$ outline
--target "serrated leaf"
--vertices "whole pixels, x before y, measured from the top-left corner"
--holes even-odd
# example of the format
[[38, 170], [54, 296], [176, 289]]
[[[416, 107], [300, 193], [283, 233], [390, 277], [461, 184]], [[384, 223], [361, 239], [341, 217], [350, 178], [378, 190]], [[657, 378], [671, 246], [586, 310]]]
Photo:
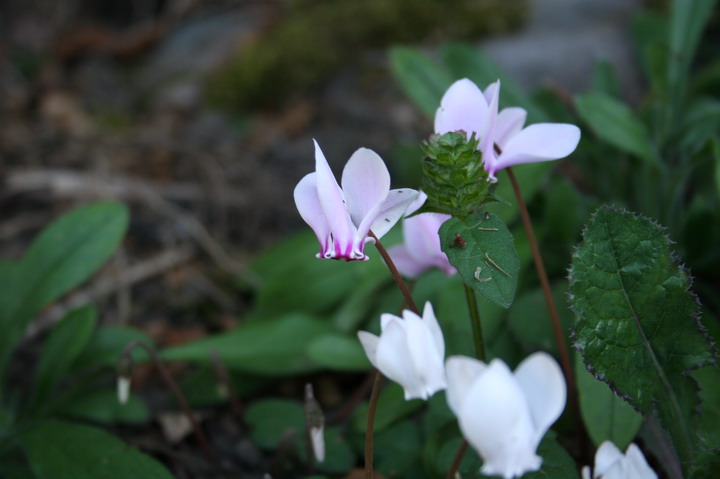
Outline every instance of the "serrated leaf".
[[214, 350], [220, 356], [227, 367], [239, 371], [261, 374], [292, 374], [314, 370], [317, 366], [308, 355], [307, 349], [314, 340], [331, 331], [331, 325], [326, 321], [321, 321], [309, 316], [297, 313], [273, 318], [258, 318], [247, 320], [230, 332], [216, 335], [165, 350], [161, 353], [161, 357], [166, 360], [188, 361], [208, 364], [212, 358], [211, 354]]
[[18, 438], [38, 479], [75, 479], [82, 478], [105, 479], [172, 479], [172, 475], [157, 461], [102, 430], [88, 426], [62, 421], [47, 420], [29, 425], [19, 434]]
[[644, 125], [625, 104], [599, 91], [594, 91], [580, 95], [575, 98], [575, 105], [579, 114], [588, 124], [595, 134], [608, 143], [623, 151], [637, 156], [652, 163], [657, 161], [651, 145], [648, 131]]
[[578, 317], [575, 329], [576, 346], [582, 353], [585, 364], [598, 379], [608, 382], [614, 390], [644, 414], [656, 412], [671, 435], [683, 461], [692, 462], [691, 434], [688, 423], [699, 402], [696, 384], [687, 374], [690, 370], [704, 366], [712, 360], [712, 349], [699, 328], [697, 300], [690, 290], [690, 280], [685, 270], [678, 266], [671, 254], [669, 242], [662, 229], [650, 220], [604, 206], [594, 214], [573, 257], [570, 278], [571, 304]]
[[15, 344], [24, 331], [27, 324], [42, 307], [86, 280], [114, 253], [125, 233], [129, 220], [128, 208], [119, 203], [107, 202], [93, 204], [75, 210], [63, 216], [42, 231], [29, 248], [19, 263], [12, 264], [12, 275], [1, 274], [0, 280], [7, 276], [13, 280], [4, 282], [0, 287], [0, 322], [5, 325], [4, 334], [0, 336], [0, 371], [4, 370], [4, 366]]
[[588, 372], [582, 362], [582, 358], [577, 353], [575, 363], [575, 373], [577, 380], [578, 397], [583, 421], [590, 436], [596, 447], [605, 441], [612, 441], [619, 449], [624, 450], [633, 440], [643, 422], [642, 416], [638, 413], [625, 401], [613, 393], [606, 383], [598, 380]]
[[516, 289], [520, 264], [515, 249], [512, 235], [505, 224], [497, 216], [487, 213], [464, 220], [452, 218], [445, 222], [440, 229], [441, 247], [452, 265], [457, 268], [464, 282], [474, 290], [500, 306], [507, 308], [512, 304]]
[[29, 403], [31, 408], [35, 408], [40, 400], [45, 400], [52, 390], [70, 370], [72, 364], [86, 346], [95, 328], [97, 313], [93, 307], [86, 306], [71, 311], [54, 326], [44, 345], [38, 361], [35, 386]]

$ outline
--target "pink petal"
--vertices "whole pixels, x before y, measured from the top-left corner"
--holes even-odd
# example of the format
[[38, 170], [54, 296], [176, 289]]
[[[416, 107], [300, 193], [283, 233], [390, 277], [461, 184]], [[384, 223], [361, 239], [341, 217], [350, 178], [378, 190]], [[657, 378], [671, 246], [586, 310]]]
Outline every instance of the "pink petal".
[[498, 113], [497, 124], [495, 134], [495, 142], [500, 148], [504, 150], [506, 144], [512, 137], [521, 131], [526, 120], [527, 114], [525, 109], [518, 107], [509, 107], [502, 110]]
[[317, 177], [316, 173], [311, 173], [302, 178], [295, 188], [294, 193], [294, 198], [296, 206], [303, 220], [312, 228], [318, 239], [324, 252], [327, 245], [330, 229], [326, 218], [321, 206], [317, 191]]
[[401, 275], [407, 278], [416, 278], [431, 266], [419, 261], [414, 256], [409, 253], [408, 249], [405, 245], [401, 244], [392, 247], [388, 249], [388, 253]]
[[531, 355], [522, 362], [515, 371], [514, 376], [527, 398], [535, 430], [535, 446], [537, 446], [547, 430], [559, 417], [564, 409], [566, 402], [567, 391], [563, 373], [557, 362], [548, 353], [539, 352]]
[[489, 165], [491, 170], [496, 160], [496, 154], [494, 149], [498, 111], [500, 83], [499, 80], [487, 87], [485, 95], [487, 99], [489, 96], [488, 108], [485, 122], [481, 131], [485, 133], [480, 138], [479, 148], [483, 155], [483, 160], [487, 171]]
[[396, 189], [390, 191], [384, 201], [367, 214], [358, 227], [358, 236], [366, 237], [370, 229], [379, 238], [385, 235], [403, 216], [407, 214], [408, 209], [416, 202], [419, 196], [424, 195], [424, 193], [409, 189]]
[[373, 207], [384, 201], [388, 194], [390, 187], [390, 175], [384, 162], [375, 152], [366, 148], [359, 148], [351, 157], [344, 168], [341, 182], [348, 210], [355, 225], [359, 226], [362, 220]]
[[470, 136], [474, 131], [479, 138], [484, 134], [488, 104], [482, 91], [470, 79], [461, 79], [452, 84], [443, 96], [440, 106], [436, 112], [434, 125], [436, 133], [441, 134], [449, 132], [463, 130]]
[[493, 172], [511, 166], [519, 164], [553, 160], [565, 157], [574, 151], [580, 139], [580, 131], [578, 127], [570, 124], [550, 123], [540, 123], [528, 126], [510, 139], [506, 145], [496, 164]]
[[317, 179], [317, 189], [319, 200], [330, 230], [333, 235], [335, 244], [339, 245], [342, 251], [338, 254], [344, 254], [346, 249], [352, 245], [354, 235], [355, 231], [350, 219], [340, 188], [317, 142], [313, 139], [315, 146], [316, 169]]

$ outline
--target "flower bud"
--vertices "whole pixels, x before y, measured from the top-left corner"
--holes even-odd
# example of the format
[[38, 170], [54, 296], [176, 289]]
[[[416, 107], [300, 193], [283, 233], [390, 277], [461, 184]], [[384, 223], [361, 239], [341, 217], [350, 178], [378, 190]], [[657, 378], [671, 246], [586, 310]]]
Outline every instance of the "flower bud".
[[422, 190], [429, 196], [420, 211], [443, 213], [462, 218], [466, 217], [487, 202], [490, 183], [483, 164], [483, 154], [478, 150], [479, 143], [474, 134], [468, 139], [465, 132], [458, 131], [432, 135], [423, 145], [425, 156], [422, 162], [423, 175]]

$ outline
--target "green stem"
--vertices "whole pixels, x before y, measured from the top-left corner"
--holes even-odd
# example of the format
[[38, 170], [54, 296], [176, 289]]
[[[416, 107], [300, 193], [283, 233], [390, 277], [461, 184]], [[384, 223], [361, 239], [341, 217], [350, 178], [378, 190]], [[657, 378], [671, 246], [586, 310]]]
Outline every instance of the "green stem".
[[485, 354], [482, 329], [479, 312], [477, 304], [477, 301], [474, 290], [464, 283], [464, 288], [470, 317], [470, 321], [472, 326], [473, 338], [475, 344], [476, 354], [477, 358], [485, 362]]

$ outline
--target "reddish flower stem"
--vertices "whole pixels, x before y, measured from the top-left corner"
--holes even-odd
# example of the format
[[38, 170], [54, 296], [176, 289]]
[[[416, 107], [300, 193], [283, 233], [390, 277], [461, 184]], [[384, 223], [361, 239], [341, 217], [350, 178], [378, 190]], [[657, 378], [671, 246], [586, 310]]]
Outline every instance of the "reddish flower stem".
[[379, 240], [371, 230], [368, 235], [375, 240], [375, 246], [389, 269], [392, 276], [400, 290], [409, 309], [419, 315], [421, 314], [414, 301], [408, 288], [387, 251]]
[[468, 445], [467, 441], [463, 440], [455, 455], [451, 466], [446, 476], [446, 479], [455, 479], [456, 475], [462, 459], [467, 449]]

